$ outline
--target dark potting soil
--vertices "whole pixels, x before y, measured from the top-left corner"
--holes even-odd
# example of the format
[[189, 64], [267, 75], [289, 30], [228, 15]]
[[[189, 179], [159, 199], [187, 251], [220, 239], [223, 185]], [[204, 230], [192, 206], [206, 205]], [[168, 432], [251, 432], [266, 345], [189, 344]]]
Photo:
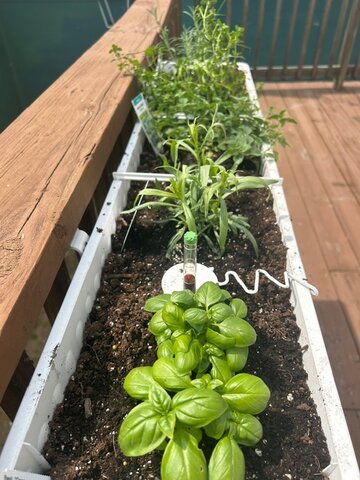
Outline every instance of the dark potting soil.
[[[102, 282], [96, 301], [85, 328], [84, 346], [79, 359], [77, 369], [68, 385], [63, 403], [58, 406], [51, 424], [49, 438], [44, 450], [45, 456], [52, 467], [48, 473], [56, 480], [90, 479], [95, 480], [133, 479], [137, 480], [160, 479], [161, 452], [157, 452], [141, 457], [129, 458], [124, 456], [117, 446], [117, 433], [123, 418], [137, 403], [125, 393], [122, 387], [125, 376], [133, 367], [152, 364], [156, 358], [156, 343], [146, 328], [151, 315], [143, 310], [146, 299], [161, 292], [161, 278], [167, 268], [181, 261], [181, 256], [166, 260], [165, 254], [166, 243], [172, 232], [170, 227], [154, 223], [154, 212], [140, 211], [133, 225], [123, 253], [119, 251], [127, 228], [121, 219], [118, 223], [118, 229], [113, 238], [113, 252], [108, 257], [103, 273]], [[259, 292], [249, 296], [233, 281], [226, 288], [235, 296], [243, 299], [248, 305], [248, 319], [257, 331], [257, 343], [250, 348], [249, 358], [244, 371], [260, 376], [271, 389], [271, 398], [268, 408], [259, 416], [264, 430], [264, 437], [255, 448], [243, 447], [246, 460], [246, 480], [305, 480], [322, 478], [320, 471], [329, 464], [329, 455], [320, 420], [307, 386], [307, 376], [302, 366], [302, 350], [298, 342], [299, 331], [290, 303], [288, 290], [279, 288], [262, 277]], [[235, 208], [250, 219], [251, 229], [258, 241], [260, 256], [255, 258], [250, 243], [241, 237], [231, 238], [225, 256], [218, 260], [200, 241], [198, 262], [214, 268], [221, 282], [227, 270], [235, 270], [248, 285], [252, 285], [256, 267], [266, 269], [270, 274], [282, 281], [285, 267], [286, 250], [282, 243], [272, 208], [272, 200], [268, 192], [260, 190], [240, 193], [233, 201]]]

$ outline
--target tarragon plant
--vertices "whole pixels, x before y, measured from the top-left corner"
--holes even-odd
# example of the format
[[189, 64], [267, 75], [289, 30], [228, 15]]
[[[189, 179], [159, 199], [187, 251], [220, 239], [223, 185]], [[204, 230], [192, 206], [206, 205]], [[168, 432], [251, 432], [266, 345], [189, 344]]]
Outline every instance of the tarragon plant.
[[[161, 480], [192, 480], [196, 479], [213, 480], [245, 480], [245, 460], [240, 446], [254, 446], [262, 437], [262, 425], [256, 416], [265, 409], [270, 397], [270, 390], [258, 376], [242, 372], [247, 360], [248, 349], [256, 340], [255, 330], [245, 319], [247, 312], [246, 304], [241, 299], [232, 299], [230, 294], [212, 282], [206, 282], [194, 294], [188, 290], [159, 295], [148, 300], [145, 305], [145, 310], [153, 314], [149, 324], [149, 331], [155, 335], [157, 345], [157, 359], [152, 366], [139, 367], [131, 370], [125, 379], [124, 388], [129, 395], [142, 402], [132, 409], [125, 418], [119, 430], [118, 443], [124, 454], [128, 456], [144, 455], [156, 449], [164, 450], [161, 465]], [[217, 441], [208, 464], [199, 444], [204, 435]]]

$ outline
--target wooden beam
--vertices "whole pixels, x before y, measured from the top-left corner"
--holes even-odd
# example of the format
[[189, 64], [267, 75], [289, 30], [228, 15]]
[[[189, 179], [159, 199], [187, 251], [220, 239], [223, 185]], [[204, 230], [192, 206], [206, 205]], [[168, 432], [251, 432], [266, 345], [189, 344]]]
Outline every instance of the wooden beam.
[[[130, 110], [131, 100], [137, 91], [135, 81], [119, 72], [109, 53], [112, 44], [117, 43], [127, 52], [140, 52], [137, 57], [143, 61], [145, 49], [157, 40], [158, 27], [150, 11], [156, 2], [149, 0], [137, 0], [118, 22], [96, 43], [87, 51], [46, 91], [0, 135], [0, 347], [0, 399], [3, 394], [19, 361], [29, 334], [51, 287], [69, 244], [95, 189], [108, 158]], [[179, 29], [179, 6], [177, 0], [156, 0], [157, 18], [172, 31]]]

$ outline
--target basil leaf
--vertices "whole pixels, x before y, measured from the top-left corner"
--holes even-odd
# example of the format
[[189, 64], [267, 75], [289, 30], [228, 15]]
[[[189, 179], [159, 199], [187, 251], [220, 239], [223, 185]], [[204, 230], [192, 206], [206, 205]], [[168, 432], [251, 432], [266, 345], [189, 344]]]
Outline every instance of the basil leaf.
[[171, 404], [171, 398], [164, 388], [155, 382], [149, 387], [149, 401], [159, 413], [166, 414], [170, 410]]
[[211, 343], [205, 343], [203, 346], [202, 350], [208, 355], [218, 356], [219, 357], [223, 357], [224, 355], [224, 350], [216, 346]]
[[[201, 359], [201, 345], [199, 341], [195, 339], [193, 341], [192, 338], [189, 346], [189, 350], [187, 352], [179, 351], [175, 353], [175, 365], [179, 372], [182, 373], [190, 372], [196, 368], [199, 363]], [[175, 340], [178, 341], [179, 339]]]
[[214, 356], [210, 356], [209, 359], [212, 365], [212, 368], [210, 372], [211, 376], [215, 379], [219, 380], [224, 384], [233, 376], [231, 371], [230, 368], [225, 360], [221, 358]]
[[228, 425], [229, 421], [229, 413], [227, 410], [223, 415], [216, 419], [212, 422], [211, 423], [204, 427], [205, 431], [208, 436], [217, 440], [219, 440], [223, 435]]
[[162, 317], [162, 311], [158, 310], [152, 317], [150, 321], [148, 326], [148, 330], [155, 336], [158, 336], [165, 332], [168, 328]]
[[174, 353], [182, 352], [185, 353], [189, 351], [192, 340], [192, 339], [191, 335], [187, 334], [183, 334], [178, 336], [174, 342]]
[[157, 349], [157, 357], [159, 358], [164, 357], [168, 357], [172, 358], [174, 353], [173, 342], [169, 339], [167, 340], [166, 340], [159, 345]]
[[147, 454], [158, 447], [165, 439], [165, 435], [162, 431], [159, 425], [161, 415], [149, 402], [145, 402], [133, 408], [125, 418], [119, 430], [118, 439], [119, 446], [125, 456], [139, 456]]
[[263, 411], [266, 407], [270, 397], [270, 391], [266, 384], [258, 377], [254, 375], [244, 373], [240, 373], [230, 379], [225, 385], [225, 392], [222, 396], [231, 407], [242, 413], [257, 414]]
[[240, 372], [246, 364], [249, 350], [248, 347], [233, 347], [226, 350], [226, 360], [231, 370], [236, 373]]
[[[235, 341], [236, 343], [235, 337], [231, 336], [224, 335], [221, 333], [217, 332], [212, 329], [208, 328], [206, 331], [206, 338], [208, 342], [223, 350], [235, 346]], [[229, 330], [225, 328], [225, 332]]]
[[175, 364], [174, 359], [163, 357], [155, 361], [152, 368], [152, 375], [155, 380], [163, 387], [168, 390], [175, 391], [183, 389], [191, 386], [190, 375], [180, 374], [176, 368]]
[[164, 304], [170, 300], [171, 295], [169, 294], [162, 294], [158, 295], [148, 299], [145, 303], [144, 309], [145, 311], [154, 313], [163, 308]]
[[162, 432], [169, 438], [173, 438], [173, 435], [175, 427], [176, 421], [176, 417], [175, 412], [171, 411], [166, 415], [162, 416], [159, 421], [159, 426]]
[[223, 437], [217, 444], [214, 449], [209, 462], [209, 473], [208, 480], [245, 480], [245, 462], [243, 453], [234, 440], [230, 437]]
[[231, 415], [232, 421], [235, 425], [235, 429], [234, 440], [238, 443], [242, 445], [249, 446], [255, 446], [261, 439], [263, 435], [263, 430], [262, 426], [260, 422], [257, 418], [252, 415], [233, 411]]
[[221, 289], [222, 295], [221, 301], [223, 301], [228, 300], [232, 298], [230, 293], [226, 290], [225, 289]]
[[211, 320], [216, 323], [219, 323], [226, 319], [226, 318], [234, 315], [234, 313], [230, 306], [229, 306], [224, 303], [217, 303], [210, 308], [208, 313]]
[[176, 291], [172, 293], [170, 298], [171, 302], [175, 303], [182, 307], [182, 308], [186, 308], [195, 307], [196, 303], [194, 299], [194, 294], [189, 290], [184, 290], [180, 291]]
[[195, 299], [198, 304], [204, 305], [207, 310], [208, 308], [212, 305], [220, 301], [222, 297], [222, 291], [219, 286], [212, 282], [208, 281], [203, 284], [196, 292], [194, 296]]
[[233, 315], [237, 316], [235, 317], [246, 318], [247, 314], [247, 306], [245, 302], [243, 300], [239, 299], [233, 299], [230, 303], [231, 310], [234, 312]]
[[150, 386], [155, 383], [152, 374], [152, 367], [148, 366], [144, 367], [138, 367], [133, 369], [129, 372], [125, 378], [123, 387], [128, 394], [132, 397], [139, 400], [147, 400], [148, 398]]
[[190, 433], [185, 430], [176, 428], [173, 439], [170, 440], [164, 452], [161, 464], [161, 480], [207, 480], [207, 466], [204, 454], [197, 444], [197, 440]]
[[185, 325], [183, 318], [184, 311], [179, 306], [172, 302], [166, 302], [163, 307], [162, 312], [162, 316], [164, 321], [169, 328], [173, 331], [179, 329], [183, 329]]
[[235, 346], [240, 347], [246, 347], [251, 345], [256, 342], [256, 333], [252, 326], [251, 326], [246, 320], [233, 316], [226, 319], [218, 325], [221, 334], [235, 339]]
[[172, 410], [174, 410], [179, 421], [187, 425], [194, 426], [198, 428], [202, 427], [210, 423], [223, 414], [228, 408], [226, 403], [221, 396], [213, 390], [207, 389], [200, 389], [192, 387], [194, 388], [188, 388], [177, 393], [172, 400]]
[[188, 308], [184, 313], [184, 321], [188, 323], [197, 333], [201, 333], [204, 332], [208, 324], [208, 317], [206, 313], [203, 309], [197, 308]]
[[157, 336], [156, 337], [155, 339], [157, 344], [160, 345], [165, 341], [171, 338], [172, 334], [172, 332], [168, 327], [164, 332]]

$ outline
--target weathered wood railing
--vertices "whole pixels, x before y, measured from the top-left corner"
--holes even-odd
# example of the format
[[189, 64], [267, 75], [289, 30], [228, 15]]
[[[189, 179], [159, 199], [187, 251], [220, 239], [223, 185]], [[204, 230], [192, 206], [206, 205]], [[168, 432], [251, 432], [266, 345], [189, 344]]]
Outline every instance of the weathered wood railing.
[[[64, 256], [78, 226], [82, 224], [89, 229], [95, 220], [96, 208], [104, 197], [110, 174], [123, 149], [132, 122], [131, 99], [136, 94], [136, 84], [132, 78], [121, 75], [108, 53], [113, 43], [120, 44], [126, 52], [139, 52], [139, 59], [143, 59], [143, 51], [157, 39], [158, 29], [150, 10], [154, 5], [153, 0], [137, 0], [124, 16], [13, 123], [0, 136], [0, 392], [1, 406], [11, 419], [14, 415], [34, 369], [23, 349], [43, 306], [51, 322], [56, 314], [69, 282]], [[162, 25], [168, 25], [172, 33], [177, 33], [179, 22], [179, 0], [156, 0], [157, 16]]]

